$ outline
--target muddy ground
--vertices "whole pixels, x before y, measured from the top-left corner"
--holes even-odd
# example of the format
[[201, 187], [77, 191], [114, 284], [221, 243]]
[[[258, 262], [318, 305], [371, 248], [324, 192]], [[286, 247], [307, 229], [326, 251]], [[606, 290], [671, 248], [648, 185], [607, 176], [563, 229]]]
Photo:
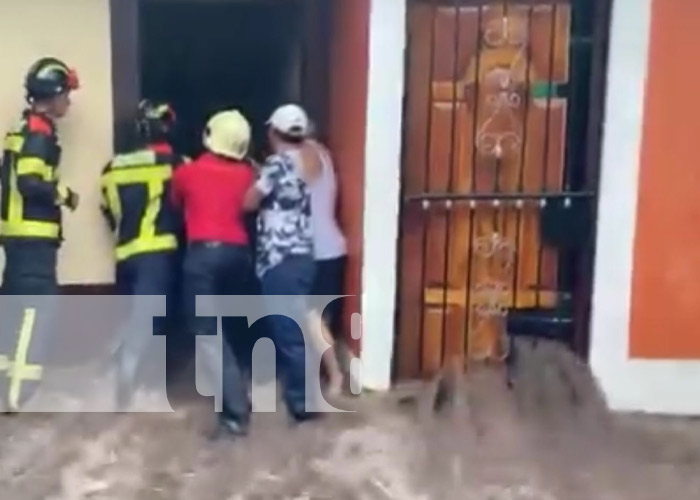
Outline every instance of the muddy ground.
[[554, 346], [542, 346], [525, 354], [514, 391], [507, 391], [500, 368], [476, 368], [457, 384], [455, 406], [436, 415], [432, 410], [434, 386], [399, 390], [387, 395], [365, 395], [345, 403], [356, 412], [330, 415], [323, 421], [290, 429], [283, 411], [273, 414], [256, 414], [251, 437], [239, 442], [209, 442], [206, 437], [211, 413], [199, 402], [181, 404], [173, 414], [25, 414], [0, 420], [0, 499], [44, 500], [114, 499], [155, 500], [332, 499], [383, 500], [444, 499], [493, 500], [519, 499], [546, 500], [697, 500], [700, 496], [700, 421], [607, 414], [584, 368]]

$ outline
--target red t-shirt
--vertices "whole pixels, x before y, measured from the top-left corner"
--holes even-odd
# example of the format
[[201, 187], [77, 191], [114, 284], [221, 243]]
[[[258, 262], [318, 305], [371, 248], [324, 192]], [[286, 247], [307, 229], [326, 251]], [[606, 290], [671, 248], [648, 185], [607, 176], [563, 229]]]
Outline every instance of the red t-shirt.
[[243, 245], [248, 244], [249, 240], [243, 219], [244, 213], [243, 207], [244, 197], [247, 191], [254, 182], [255, 176], [253, 169], [245, 163], [228, 160], [206, 152], [195, 161], [181, 166], [174, 173], [172, 183], [172, 194], [173, 202], [184, 210], [187, 238], [189, 242], [212, 241]]

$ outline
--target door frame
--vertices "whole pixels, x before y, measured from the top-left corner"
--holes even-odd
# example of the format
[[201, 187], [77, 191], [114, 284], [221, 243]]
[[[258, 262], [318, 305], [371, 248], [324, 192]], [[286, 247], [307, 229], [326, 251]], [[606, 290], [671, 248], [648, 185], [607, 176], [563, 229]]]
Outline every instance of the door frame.
[[110, 0], [109, 5], [111, 37], [112, 72], [112, 97], [113, 119], [113, 146], [115, 151], [122, 151], [130, 146], [133, 139], [133, 118], [141, 97], [140, 47], [139, 0]]
[[585, 162], [586, 179], [594, 182], [595, 186], [586, 186], [587, 189], [594, 188], [598, 195], [592, 209], [593, 230], [589, 244], [590, 248], [584, 253], [586, 257], [579, 264], [578, 272], [581, 277], [578, 288], [574, 292], [575, 296], [585, 298], [575, 305], [574, 318], [574, 353], [587, 362], [590, 356], [592, 305], [594, 289], [594, 272], [598, 234], [598, 204], [601, 180], [602, 150], [604, 131], [604, 123], [607, 100], [609, 50], [614, 0], [596, 0], [597, 4], [594, 16], [593, 54], [592, 58], [590, 100], [591, 105], [588, 118], [587, 143]]

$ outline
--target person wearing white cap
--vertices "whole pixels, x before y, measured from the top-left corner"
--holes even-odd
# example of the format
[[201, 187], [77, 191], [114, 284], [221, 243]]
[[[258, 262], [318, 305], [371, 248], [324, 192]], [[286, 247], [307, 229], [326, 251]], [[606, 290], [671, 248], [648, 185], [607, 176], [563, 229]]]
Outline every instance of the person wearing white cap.
[[[304, 114], [295, 113], [291, 106], [285, 106], [275, 111], [268, 122], [268, 139], [273, 153], [260, 168], [258, 180], [246, 195], [245, 205], [248, 210], [258, 210], [257, 230], [256, 271], [261, 283], [263, 294], [271, 307], [282, 305], [295, 308], [285, 317], [277, 311], [268, 318], [277, 351], [280, 355], [285, 400], [290, 414], [295, 421], [301, 422], [321, 415], [307, 408], [307, 403], [305, 359], [306, 355], [304, 336], [290, 316], [304, 317], [309, 309], [304, 298], [310, 294], [315, 272], [311, 215], [311, 195], [307, 182], [307, 172], [304, 164], [296, 160], [293, 152], [305, 138], [308, 122]], [[285, 299], [284, 303], [275, 301], [274, 295], [299, 296], [299, 300]]]
[[[310, 294], [316, 296], [342, 296], [344, 291], [344, 279], [347, 245], [336, 219], [337, 186], [333, 163], [329, 151], [311, 137], [315, 132], [315, 126], [301, 107], [293, 104], [288, 104], [278, 108], [272, 115], [268, 123], [286, 142], [285, 151], [297, 163], [303, 166], [306, 181], [311, 194], [311, 220], [316, 271]], [[326, 306], [324, 311], [312, 309], [310, 319], [315, 341], [320, 352], [326, 351], [322, 358], [328, 379], [327, 392], [334, 396], [341, 393], [343, 384], [343, 371], [340, 367], [337, 352], [345, 353], [343, 358], [347, 358], [347, 352], [340, 337], [342, 318], [341, 299], [337, 299]], [[345, 366], [349, 364], [348, 359], [343, 359]]]

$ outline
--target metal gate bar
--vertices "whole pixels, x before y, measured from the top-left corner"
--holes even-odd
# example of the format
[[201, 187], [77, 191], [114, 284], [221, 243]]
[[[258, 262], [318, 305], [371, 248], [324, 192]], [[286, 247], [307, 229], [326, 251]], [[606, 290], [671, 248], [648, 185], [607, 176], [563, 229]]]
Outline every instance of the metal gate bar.
[[[581, 184], [584, 189], [591, 189], [597, 187], [599, 176], [602, 135], [602, 126], [604, 113], [605, 79], [607, 64], [609, 27], [612, 14], [612, 0], [597, 0], [592, 14], [590, 68], [588, 96], [590, 109], [586, 117], [585, 147], [584, 162], [581, 166], [583, 177]], [[575, 288], [576, 300], [574, 347], [578, 355], [588, 358], [590, 307], [593, 288], [593, 269], [595, 248], [595, 235], [596, 231], [595, 226], [589, 244], [589, 248], [585, 250], [577, 267], [579, 279]], [[591, 220], [597, 220], [597, 203], [591, 203]]]
[[[547, 97], [544, 142], [543, 167], [542, 172], [541, 192], [548, 192], [547, 180], [548, 182], [549, 159], [551, 112], [551, 91], [547, 91]], [[556, 40], [557, 4], [554, 4], [551, 9], [549, 55], [549, 62], [547, 83], [550, 89], [553, 81], [554, 61], [554, 47]], [[536, 296], [536, 306], [540, 308], [541, 302], [541, 281], [542, 263], [544, 248], [540, 241], [538, 250]]]
[[[513, 266], [513, 274], [511, 282], [512, 290], [511, 295], [511, 299], [513, 306], [517, 307], [519, 295], [518, 279], [520, 270], [520, 252], [516, 250], [521, 247], [521, 239], [522, 211], [517, 209], [516, 220], [515, 252]], [[524, 190], [524, 179], [525, 165], [527, 150], [529, 128], [528, 123], [530, 108], [530, 99], [525, 98], [524, 101], [524, 117], [522, 125], [522, 139], [520, 151], [520, 159], [517, 191], [521, 194]], [[525, 96], [530, 95], [532, 85], [530, 72], [532, 64], [532, 37], [528, 35], [526, 51], [526, 73]], [[533, 24], [533, 7], [529, 5], [528, 12], [527, 33], [531, 33]]]
[[[471, 293], [473, 286], [473, 270], [471, 265], [474, 255], [472, 242], [474, 238], [475, 218], [475, 210], [469, 210], [469, 239], [466, 275], [466, 305], [470, 304], [472, 299]], [[474, 100], [472, 139], [471, 166], [470, 192], [474, 193], [476, 190], [476, 175], [477, 151], [476, 145], [477, 139], [477, 129], [476, 124], [478, 120], [479, 112], [478, 98]], [[481, 45], [483, 37], [483, 8], [479, 5], [477, 16], [477, 30], [476, 47], [475, 74], [479, 75], [481, 71]], [[470, 357], [469, 326], [469, 308], [467, 307], [465, 311], [466, 316], [465, 321], [464, 346], [463, 351], [466, 358]], [[480, 88], [480, 79], [477, 77], [474, 84], [474, 95], [478, 96]], [[442, 314], [446, 314], [445, 310]]]
[[[548, 192], [482, 193], [441, 193], [429, 192], [413, 195], [408, 195], [404, 197], [404, 203], [422, 202], [457, 201], [485, 201], [504, 200], [516, 202], [520, 201], [533, 200], [543, 202], [554, 199], [579, 198], [593, 198], [598, 194], [594, 191], [563, 191], [555, 192], [551, 191]], [[424, 206], [425, 210], [431, 206]]]
[[[455, 136], [457, 132], [456, 120], [457, 102], [457, 86], [453, 85], [452, 89], [451, 116], [451, 127], [449, 154], [448, 191], [453, 190], [455, 164]], [[454, 53], [453, 57], [452, 80], [456, 82], [458, 78], [460, 47], [461, 22], [460, 15], [460, 10], [457, 0], [453, 0], [455, 12], [455, 24], [453, 46]], [[446, 215], [445, 226], [445, 244], [443, 260], [443, 283], [447, 283], [449, 278], [450, 260], [450, 247], [452, 240], [452, 212], [448, 211]], [[446, 285], [443, 289], [442, 322], [441, 327], [441, 359], [445, 359], [447, 339], [447, 300], [448, 288]], [[431, 83], [431, 95], [432, 93], [432, 81]]]

